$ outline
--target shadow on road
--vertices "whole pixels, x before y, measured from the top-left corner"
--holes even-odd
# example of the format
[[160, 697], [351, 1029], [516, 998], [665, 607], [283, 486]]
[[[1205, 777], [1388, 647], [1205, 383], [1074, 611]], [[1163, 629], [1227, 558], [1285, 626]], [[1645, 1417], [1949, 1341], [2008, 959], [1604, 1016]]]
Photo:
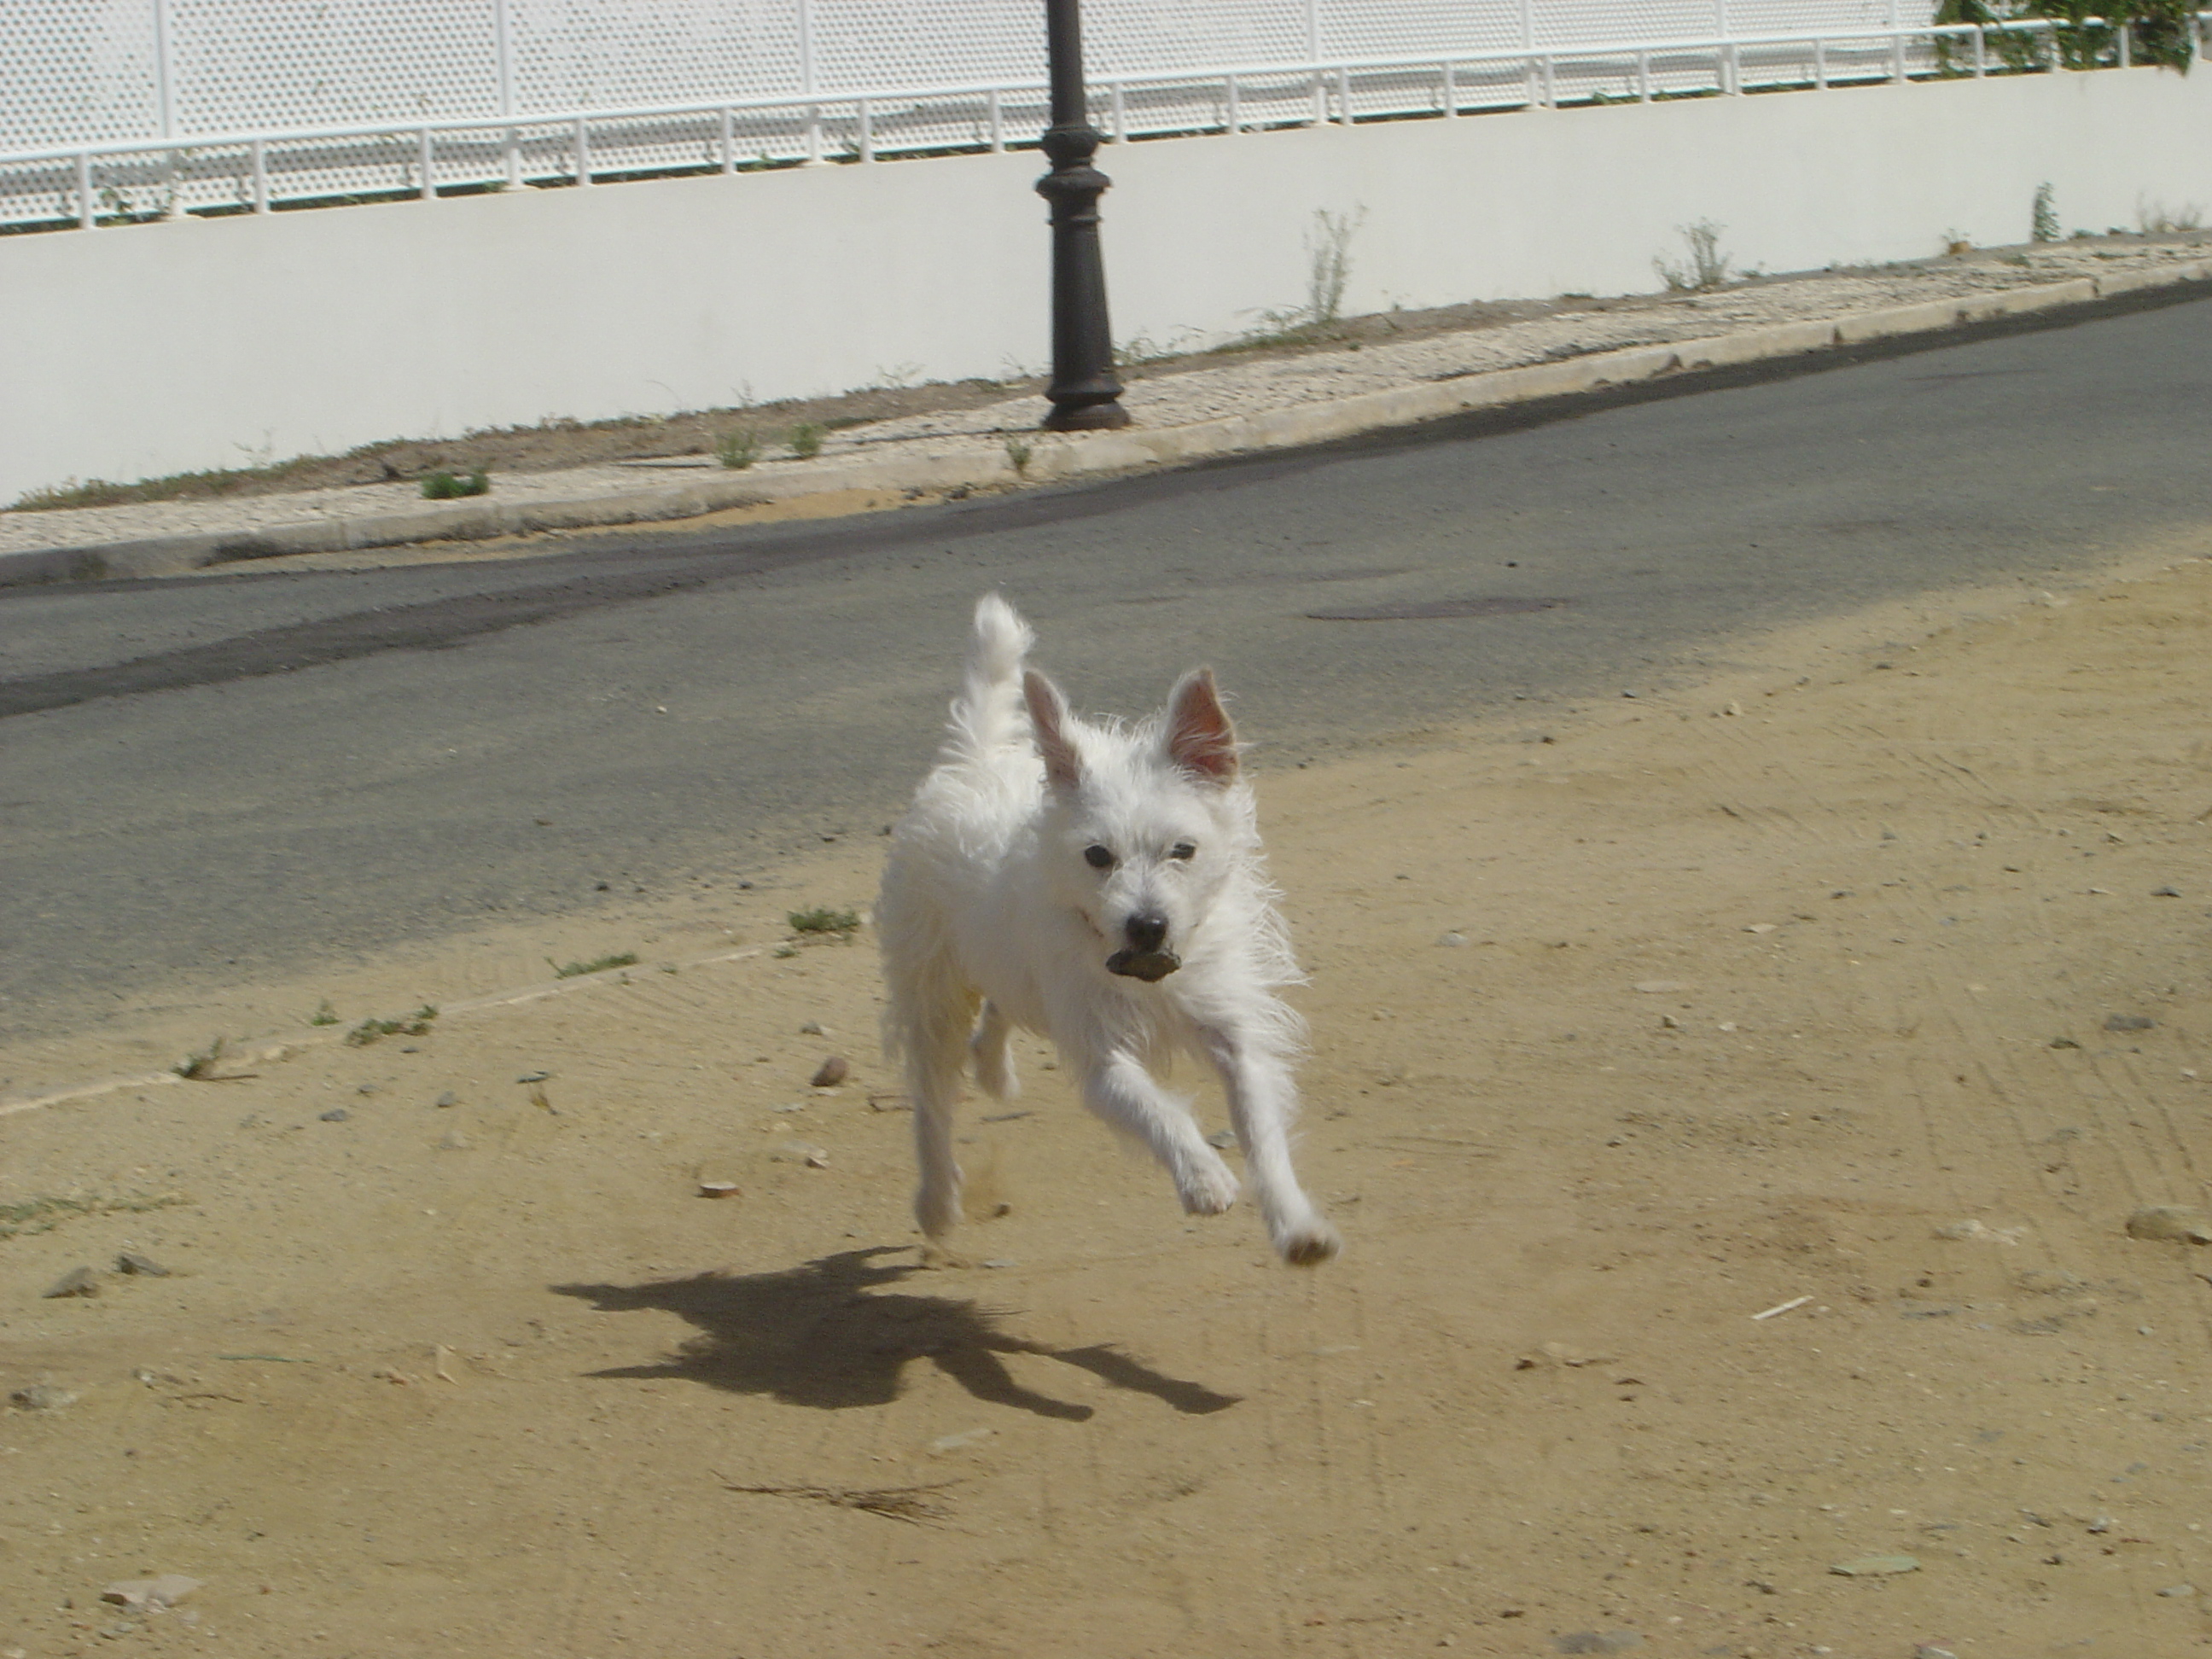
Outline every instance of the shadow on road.
[[883, 1262], [875, 1258], [907, 1253], [892, 1246], [834, 1254], [781, 1272], [743, 1275], [711, 1273], [634, 1285], [570, 1285], [550, 1287], [610, 1313], [657, 1309], [676, 1313], [700, 1329], [665, 1363], [595, 1371], [601, 1377], [692, 1380], [737, 1393], [766, 1395], [786, 1403], [825, 1409], [882, 1405], [896, 1398], [906, 1364], [925, 1358], [980, 1401], [1066, 1420], [1086, 1420], [1094, 1410], [1025, 1389], [1005, 1367], [1001, 1354], [1038, 1355], [1082, 1369], [1114, 1388], [1149, 1394], [1180, 1413], [1203, 1414], [1226, 1409], [1239, 1399], [1155, 1371], [1109, 1345], [1058, 1349], [1000, 1332], [996, 1314], [968, 1301], [881, 1290], [919, 1271], [916, 1261]]

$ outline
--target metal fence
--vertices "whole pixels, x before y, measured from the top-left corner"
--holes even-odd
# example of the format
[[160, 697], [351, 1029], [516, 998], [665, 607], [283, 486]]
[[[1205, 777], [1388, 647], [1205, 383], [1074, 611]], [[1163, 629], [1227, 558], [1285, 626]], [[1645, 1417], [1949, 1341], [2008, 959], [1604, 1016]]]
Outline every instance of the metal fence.
[[[0, 38], [0, 229], [67, 228], [388, 199], [1034, 145], [1046, 121], [1041, 5], [1031, 0], [12, 0]], [[1085, 23], [1097, 123], [1113, 140], [1804, 88], [2086, 66], [2045, 23], [1936, 28], [1923, 0], [1086, 0]], [[2093, 61], [2126, 64], [2129, 36], [2117, 30]]]

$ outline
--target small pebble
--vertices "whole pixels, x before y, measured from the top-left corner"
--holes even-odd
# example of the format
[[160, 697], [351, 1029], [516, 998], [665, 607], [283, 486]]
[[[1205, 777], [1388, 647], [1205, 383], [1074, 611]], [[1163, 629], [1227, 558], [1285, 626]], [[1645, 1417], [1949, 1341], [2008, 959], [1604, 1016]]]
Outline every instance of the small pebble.
[[1554, 1645], [1559, 1653], [1571, 1655], [1608, 1654], [1628, 1651], [1644, 1646], [1644, 1638], [1640, 1633], [1628, 1630], [1617, 1630], [1607, 1632], [1572, 1632], [1555, 1638]]
[[1829, 1571], [1832, 1575], [1851, 1577], [1881, 1577], [1912, 1572], [1919, 1570], [1920, 1564], [1916, 1558], [1907, 1555], [1869, 1555], [1832, 1565]]
[[516, 1079], [518, 1085], [526, 1085], [544, 1082], [550, 1079], [550, 1073], [544, 1071], [534, 1071], [520, 1075]]
[[436, 1107], [441, 1109], [452, 1108], [459, 1105], [459, 1097], [451, 1091], [440, 1094], [434, 1103]]
[[50, 1383], [41, 1382], [13, 1391], [9, 1397], [11, 1405], [22, 1410], [58, 1412], [75, 1403], [80, 1397], [76, 1393]]
[[1438, 937], [1437, 943], [1439, 946], [1449, 948], [1457, 948], [1465, 946], [1468, 941], [1463, 933], [1455, 931], [1447, 931]]
[[2194, 1596], [2196, 1593], [2193, 1584], [2181, 1583], [2163, 1588], [2156, 1593], [2160, 1596], [2167, 1598], [2184, 1598]]
[[2178, 889], [2171, 885], [2163, 885], [2152, 890], [2152, 896], [2160, 896], [2180, 897], [2181, 896]]
[[349, 1113], [344, 1108], [336, 1108], [319, 1115], [320, 1121], [330, 1122], [343, 1122], [349, 1120]]
[[1206, 1138], [1208, 1145], [1218, 1150], [1228, 1150], [1235, 1147], [1237, 1144], [1237, 1137], [1233, 1130], [1223, 1129], [1212, 1133]]
[[817, 1021], [809, 1020], [799, 1028], [800, 1034], [821, 1036], [826, 1036], [831, 1034], [829, 1029]]
[[161, 1610], [179, 1604], [202, 1587], [202, 1581], [180, 1574], [165, 1574], [152, 1578], [123, 1581], [110, 1585], [101, 1591], [101, 1600], [134, 1611]]
[[441, 1150], [456, 1151], [471, 1149], [471, 1144], [465, 1134], [457, 1130], [444, 1134], [437, 1144], [437, 1148]]
[[171, 1270], [154, 1261], [141, 1253], [124, 1250], [117, 1259], [117, 1269], [122, 1273], [138, 1276], [158, 1277], [171, 1277]]
[[741, 1196], [741, 1189], [736, 1182], [722, 1181], [702, 1181], [698, 1183], [698, 1196], [710, 1199], [723, 1199]]
[[824, 1060], [811, 1079], [811, 1086], [820, 1088], [834, 1087], [842, 1083], [849, 1074], [849, 1064], [844, 1057], [832, 1054]]
[[2104, 1022], [2103, 1030], [2115, 1033], [2143, 1031], [2154, 1029], [2155, 1023], [2151, 1018], [2139, 1015], [2127, 1015], [2116, 1013], [2108, 1016]]
[[1914, 1659], [1956, 1659], [1956, 1655], [1951, 1650], [1931, 1644], [1921, 1644], [1914, 1650]]
[[827, 1168], [827, 1154], [825, 1149], [796, 1139], [782, 1140], [771, 1147], [768, 1154], [771, 1161], [802, 1164], [812, 1168]]
[[88, 1265], [74, 1268], [65, 1274], [44, 1293], [42, 1299], [97, 1296], [100, 1291], [99, 1276], [94, 1268]]
[[2138, 1210], [2130, 1216], [2124, 1228], [2129, 1236], [2138, 1239], [2197, 1244], [2212, 1243], [2212, 1215], [2180, 1206], [2156, 1206]]

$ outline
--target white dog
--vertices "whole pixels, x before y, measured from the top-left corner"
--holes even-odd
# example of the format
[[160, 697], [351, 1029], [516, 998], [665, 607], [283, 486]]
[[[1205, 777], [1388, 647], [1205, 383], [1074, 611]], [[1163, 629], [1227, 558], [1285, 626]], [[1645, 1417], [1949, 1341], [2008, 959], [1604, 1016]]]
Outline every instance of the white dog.
[[960, 1220], [961, 1173], [953, 1152], [953, 1117], [963, 1058], [971, 1054], [981, 1087], [1002, 1100], [1016, 1092], [1007, 1035], [1017, 1025], [1052, 1039], [1092, 1111], [1145, 1145], [1170, 1172], [1187, 1212], [1218, 1214], [1234, 1202], [1238, 1183], [1181, 1101], [1155, 1082], [1178, 1049], [1210, 1061], [1224, 1084], [1231, 1121], [1275, 1249], [1291, 1264], [1316, 1265], [1337, 1253], [1340, 1238], [1297, 1182], [1288, 1146], [1303, 1024], [1274, 992], [1300, 978], [1265, 874], [1250, 789], [1238, 776], [1237, 741], [1206, 668], [1185, 676], [1161, 714], [1133, 726], [1078, 720], [1053, 683], [1024, 665], [1032, 631], [995, 593], [978, 603], [969, 663], [939, 760], [896, 831], [876, 912], [889, 992], [885, 1040], [906, 1060], [921, 1172], [915, 1211], [925, 1235], [939, 1239]]

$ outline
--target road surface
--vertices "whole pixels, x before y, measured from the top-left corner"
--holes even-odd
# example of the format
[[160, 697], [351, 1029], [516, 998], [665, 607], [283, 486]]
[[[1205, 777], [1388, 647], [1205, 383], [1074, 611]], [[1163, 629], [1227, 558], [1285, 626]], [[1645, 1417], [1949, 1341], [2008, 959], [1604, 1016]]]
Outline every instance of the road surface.
[[927, 762], [976, 593], [1002, 588], [1031, 616], [1045, 664], [1085, 709], [1145, 708], [1191, 663], [1212, 662], [1264, 766], [1531, 704], [1654, 690], [1729, 660], [1732, 638], [1925, 590], [1999, 580], [2049, 583], [2212, 519], [2203, 435], [2212, 429], [2212, 303], [2199, 300], [1851, 360], [1765, 368], [1680, 394], [1583, 404], [1571, 418], [1441, 424], [1295, 455], [824, 524], [568, 538], [551, 557], [337, 574], [270, 573], [0, 594], [0, 1038], [81, 1030], [185, 979], [288, 972], [502, 919], [575, 914], [763, 867], [823, 837], [874, 835]]

